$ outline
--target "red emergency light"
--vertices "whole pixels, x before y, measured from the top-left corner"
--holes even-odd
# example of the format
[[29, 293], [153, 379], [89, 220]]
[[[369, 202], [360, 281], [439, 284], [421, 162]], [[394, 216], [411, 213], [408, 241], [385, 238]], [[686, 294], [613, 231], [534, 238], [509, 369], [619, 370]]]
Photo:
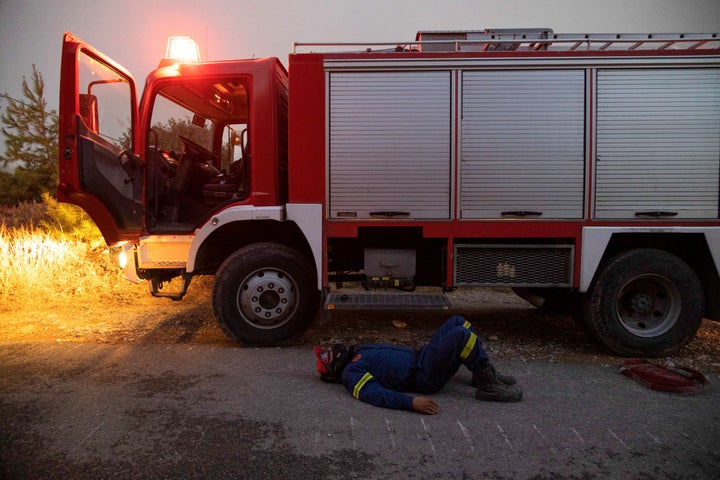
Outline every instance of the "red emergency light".
[[198, 44], [189, 36], [172, 36], [168, 38], [165, 56], [160, 63], [161, 67], [175, 64], [188, 63], [197, 63], [201, 61], [200, 53]]

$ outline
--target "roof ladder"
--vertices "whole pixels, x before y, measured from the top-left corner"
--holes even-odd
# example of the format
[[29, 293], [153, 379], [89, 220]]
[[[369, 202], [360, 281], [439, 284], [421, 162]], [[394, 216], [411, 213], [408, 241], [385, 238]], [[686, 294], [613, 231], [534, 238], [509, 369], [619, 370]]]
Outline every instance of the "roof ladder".
[[355, 51], [372, 52], [462, 52], [485, 51], [534, 51], [543, 50], [566, 51], [659, 51], [672, 49], [681, 50], [720, 49], [720, 33], [606, 34], [564, 34], [554, 33], [552, 29], [509, 29], [465, 31], [418, 31], [415, 41], [393, 42], [325, 43], [293, 43], [292, 53], [296, 53], [299, 47], [307, 48], [311, 47], [324, 49], [351, 48]]

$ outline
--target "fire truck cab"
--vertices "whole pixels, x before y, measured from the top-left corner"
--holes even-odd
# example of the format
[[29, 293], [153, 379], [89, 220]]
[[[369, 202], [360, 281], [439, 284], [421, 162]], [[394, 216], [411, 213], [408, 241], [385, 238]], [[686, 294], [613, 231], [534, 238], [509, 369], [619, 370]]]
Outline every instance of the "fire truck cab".
[[[389, 44], [296, 44], [289, 58], [289, 73], [276, 58], [205, 62], [181, 60], [169, 54], [148, 77], [139, 102], [134, 78], [122, 67], [69, 32], [64, 37], [60, 105], [60, 200], [80, 205], [96, 222], [109, 245], [122, 247], [127, 278], [149, 281], [153, 295], [181, 299], [193, 275], [214, 274], [213, 309], [220, 326], [232, 337], [245, 343], [274, 344], [304, 331], [324, 297], [325, 308], [450, 308], [445, 296], [412, 293], [417, 285], [447, 289], [470, 286], [506, 286], [537, 306], [570, 310], [589, 334], [623, 355], [663, 355], [681, 348], [695, 334], [703, 318], [720, 319], [720, 41], [716, 34], [572, 35], [537, 29], [418, 33], [414, 41]], [[358, 279], [371, 291], [368, 295], [337, 294], [332, 283]], [[172, 293], [162, 290], [167, 281], [180, 277], [182, 286]]]
[[[64, 39], [60, 114], [62, 121], [59, 199], [82, 206], [96, 222], [109, 245], [123, 246], [127, 277], [133, 280], [149, 279], [153, 295], [181, 299], [193, 275], [216, 274], [236, 287], [237, 275], [244, 277], [242, 290], [229, 293], [218, 287], [214, 293], [215, 314], [221, 319], [242, 305], [242, 323], [251, 333], [234, 332], [232, 319], [221, 322], [231, 336], [255, 343], [267, 343], [296, 334], [312, 317], [318, 300], [318, 275], [311, 246], [293, 219], [296, 209], [287, 206], [287, 119], [288, 85], [286, 69], [274, 58], [203, 63], [184, 63], [168, 58], [147, 79], [143, 96], [138, 105], [134, 78], [120, 66], [68, 32]], [[163, 292], [163, 284], [176, 277], [184, 279], [179, 291]]]

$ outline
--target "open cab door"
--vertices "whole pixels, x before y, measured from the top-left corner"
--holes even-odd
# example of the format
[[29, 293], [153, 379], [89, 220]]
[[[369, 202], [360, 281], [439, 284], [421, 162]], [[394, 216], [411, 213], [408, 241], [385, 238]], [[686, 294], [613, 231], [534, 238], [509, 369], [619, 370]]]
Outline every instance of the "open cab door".
[[59, 175], [58, 200], [78, 205], [89, 214], [100, 230], [109, 246], [137, 240], [143, 227], [143, 196], [144, 164], [135, 154], [134, 135], [137, 113], [137, 93], [134, 79], [126, 70], [70, 33], [64, 35], [61, 70], [59, 113]]

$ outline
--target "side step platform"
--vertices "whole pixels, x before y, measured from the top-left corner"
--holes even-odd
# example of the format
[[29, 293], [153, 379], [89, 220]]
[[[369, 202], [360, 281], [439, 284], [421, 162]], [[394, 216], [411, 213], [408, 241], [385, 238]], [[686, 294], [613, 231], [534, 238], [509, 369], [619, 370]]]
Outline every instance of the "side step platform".
[[420, 309], [449, 310], [451, 306], [449, 299], [443, 294], [390, 293], [332, 293], [327, 296], [324, 307], [325, 310], [362, 310], [366, 309], [385, 310], [405, 309], [409, 310]]
[[182, 281], [179, 292], [162, 292], [163, 286], [167, 281], [160, 280], [159, 278], [150, 278], [150, 292], [154, 297], [161, 298], [168, 298], [174, 301], [180, 301], [186, 294], [190, 283], [192, 279], [192, 275], [184, 273], [181, 275]]

